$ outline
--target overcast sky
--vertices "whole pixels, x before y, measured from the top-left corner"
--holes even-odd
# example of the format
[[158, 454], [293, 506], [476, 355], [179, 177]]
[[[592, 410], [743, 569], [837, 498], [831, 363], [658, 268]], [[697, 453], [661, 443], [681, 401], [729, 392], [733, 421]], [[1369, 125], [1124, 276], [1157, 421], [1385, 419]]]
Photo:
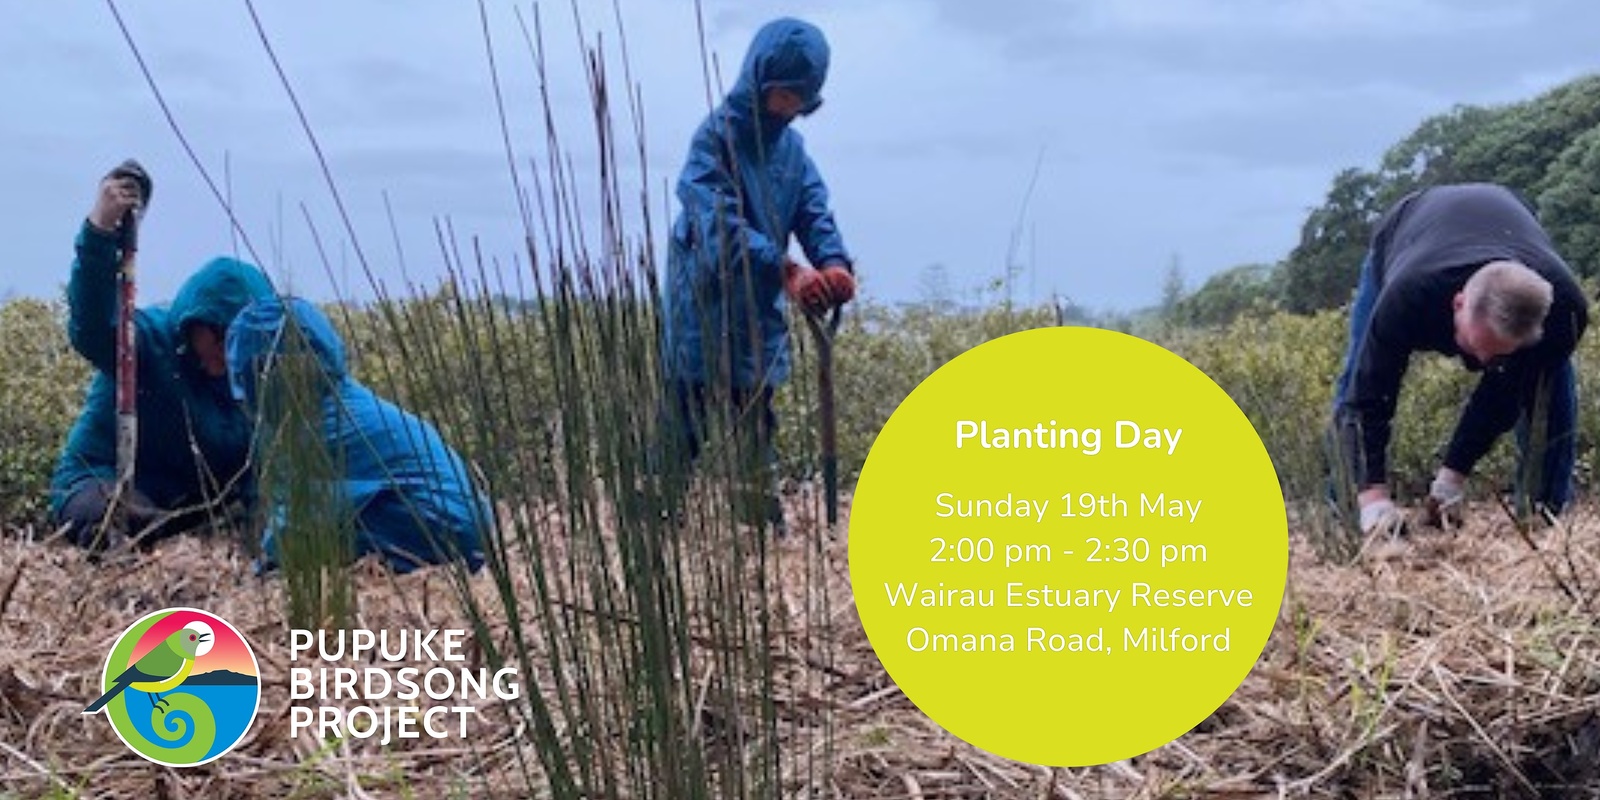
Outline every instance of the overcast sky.
[[[998, 278], [1015, 252], [1018, 300], [1059, 294], [1092, 308], [1127, 308], [1153, 303], [1175, 256], [1191, 286], [1229, 265], [1278, 260], [1294, 245], [1306, 210], [1319, 203], [1336, 170], [1369, 165], [1421, 120], [1458, 104], [1517, 100], [1600, 67], [1593, 45], [1600, 5], [1573, 0], [702, 0], [707, 44], [728, 84], [756, 27], [776, 15], [798, 15], [823, 27], [834, 49], [822, 111], [799, 125], [830, 185], [841, 227], [859, 263], [866, 293], [888, 301], [919, 297], [930, 265], [942, 264], [956, 290]], [[434, 221], [448, 219], [460, 239], [477, 236], [487, 256], [510, 257], [522, 231], [500, 135], [477, 6], [469, 2], [257, 0], [259, 16], [308, 115], [352, 215], [357, 240], [379, 280], [398, 285], [401, 274], [382, 199], [390, 195], [410, 278], [427, 282], [442, 269]], [[127, 155], [138, 156], [157, 177], [156, 199], [142, 232], [141, 298], [161, 301], [208, 256], [239, 250], [223, 212], [169, 128], [105, 2], [1, 0], [0, 173], [4, 181], [0, 293], [51, 296], [67, 278], [73, 237], [104, 171]], [[305, 137], [242, 2], [223, 0], [124, 0], [119, 7], [183, 131], [217, 181], [223, 176], [256, 255], [285, 287], [317, 297], [370, 294]], [[634, 207], [646, 187], [659, 232], [689, 136], [708, 108], [694, 5], [690, 0], [620, 0], [633, 74], [643, 93], [649, 170], [641, 177], [625, 108], [618, 107], [624, 187]], [[541, 7], [552, 106], [581, 187], [595, 184], [592, 129], [570, 2]], [[490, 2], [489, 18], [519, 159], [540, 158], [545, 142], [532, 59], [511, 3]], [[618, 53], [611, 2], [578, 0], [586, 35]], [[325, 270], [300, 209], [313, 217], [333, 265]], [[622, 64], [609, 66], [613, 93], [622, 93]], [[600, 215], [584, 211], [592, 236]]]

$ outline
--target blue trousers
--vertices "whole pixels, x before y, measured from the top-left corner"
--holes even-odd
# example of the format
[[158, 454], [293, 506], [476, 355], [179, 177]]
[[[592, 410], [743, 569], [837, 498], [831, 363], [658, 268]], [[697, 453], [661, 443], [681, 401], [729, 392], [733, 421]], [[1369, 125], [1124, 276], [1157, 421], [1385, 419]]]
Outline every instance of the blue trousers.
[[[1543, 454], [1529, 454], [1534, 409], [1526, 401], [1515, 429], [1518, 449], [1518, 499], [1528, 493], [1528, 487], [1521, 485], [1530, 457], [1542, 457], [1539, 484], [1532, 500], [1558, 513], [1571, 500], [1576, 449], [1576, 384], [1574, 367], [1570, 358], [1538, 378], [1545, 383], [1548, 400], [1545, 417], [1546, 435]], [[1350, 338], [1343, 369], [1337, 381], [1333, 403], [1334, 418], [1337, 423], [1339, 409], [1348, 391], [1355, 365], [1380, 290], [1370, 250], [1363, 261], [1360, 278], [1350, 313]], [[1524, 399], [1534, 397], [1530, 391]]]
[[709, 435], [718, 430], [738, 438], [734, 451], [743, 463], [736, 468], [746, 496], [759, 506], [751, 512], [760, 514], [781, 536], [786, 530], [781, 502], [777, 493], [778, 460], [775, 445], [778, 421], [773, 405], [775, 392], [771, 386], [715, 390], [704, 385], [679, 379], [669, 379], [662, 417], [663, 436], [656, 457], [666, 459], [659, 470], [665, 504], [674, 516], [679, 515], [692, 470], [700, 459]]

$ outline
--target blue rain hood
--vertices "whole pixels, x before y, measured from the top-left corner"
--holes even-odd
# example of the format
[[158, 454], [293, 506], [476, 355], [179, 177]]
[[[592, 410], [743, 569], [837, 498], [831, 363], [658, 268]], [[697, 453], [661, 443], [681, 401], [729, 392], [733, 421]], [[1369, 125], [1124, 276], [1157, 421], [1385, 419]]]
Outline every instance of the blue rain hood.
[[804, 104], [800, 113], [807, 116], [817, 110], [823, 102], [821, 94], [829, 68], [830, 48], [822, 31], [814, 25], [793, 18], [782, 18], [764, 25], [756, 34], [746, 54], [738, 80], [727, 96], [726, 106], [736, 120], [747, 121], [752, 110], [761, 119], [763, 132], [770, 136], [787, 125], [788, 120], [776, 119], [765, 113], [763, 98], [768, 89], [785, 88], [798, 93]]
[[[269, 279], [259, 268], [237, 259], [223, 257], [210, 260], [185, 281], [174, 300], [165, 306], [139, 308], [134, 315], [138, 368], [137, 412], [139, 427], [134, 486], [160, 508], [177, 508], [215, 499], [224, 486], [233, 497], [246, 481], [234, 480], [247, 472], [250, 435], [249, 421], [228, 393], [227, 380], [206, 375], [189, 354], [185, 328], [200, 322], [225, 331], [238, 311], [253, 300], [274, 294]], [[69, 313], [67, 332], [74, 349], [97, 370], [79, 417], [60, 456], [51, 484], [51, 512], [59, 512], [68, 497], [91, 481], [116, 479], [116, 423], [115, 396], [119, 239], [86, 223], [80, 229], [67, 295]]]
[[167, 310], [172, 324], [172, 333], [182, 341], [182, 335], [190, 324], [204, 323], [225, 332], [238, 313], [253, 301], [273, 296], [273, 290], [265, 275], [257, 267], [233, 258], [219, 257], [208, 262], [185, 282]]
[[228, 331], [226, 344], [230, 386], [233, 397], [251, 407], [255, 405], [258, 380], [264, 368], [269, 367], [270, 357], [289, 351], [308, 350], [314, 354], [331, 386], [341, 383], [347, 375], [347, 360], [343, 343], [331, 321], [313, 304], [301, 298], [270, 297], [251, 304], [238, 314]]
[[[226, 334], [230, 387], [235, 397], [254, 409], [258, 396], [258, 384], [277, 355], [312, 352], [325, 378], [321, 414], [322, 436], [342, 474], [334, 493], [355, 524], [357, 555], [378, 554], [396, 572], [407, 572], [421, 565], [461, 558], [474, 571], [483, 564], [483, 538], [492, 525], [492, 505], [474, 484], [468, 464], [445, 441], [435, 426], [382, 398], [348, 374], [345, 347], [334, 325], [320, 309], [302, 298], [271, 298], [254, 303], [239, 314]], [[269, 505], [269, 525], [262, 535], [263, 569], [278, 563], [278, 540], [286, 513], [269, 485], [261, 490]]]

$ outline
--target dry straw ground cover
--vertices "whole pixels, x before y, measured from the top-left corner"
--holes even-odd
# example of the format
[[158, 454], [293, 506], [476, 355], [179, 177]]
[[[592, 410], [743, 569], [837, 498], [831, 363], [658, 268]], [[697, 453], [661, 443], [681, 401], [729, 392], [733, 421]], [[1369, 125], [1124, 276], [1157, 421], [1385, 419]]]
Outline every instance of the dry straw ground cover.
[[[1188, 735], [1153, 753], [1117, 764], [1083, 769], [1050, 769], [998, 759], [946, 734], [896, 690], [867, 643], [849, 599], [845, 537], [825, 540], [832, 639], [820, 642], [808, 620], [822, 607], [806, 595], [822, 591], [800, 557], [810, 525], [782, 546], [796, 556], [774, 558], [768, 586], [789, 623], [789, 640], [771, 643], [780, 664], [809, 662], [824, 679], [795, 681], [778, 704], [793, 746], [785, 756], [786, 796], [838, 798], [1353, 797], [1600, 797], [1600, 636], [1594, 618], [1600, 587], [1600, 520], [1585, 509], [1557, 528], [1522, 535], [1495, 509], [1482, 506], [1468, 529], [1454, 532], [1422, 531], [1403, 541], [1371, 541], [1351, 566], [1323, 564], [1294, 536], [1289, 584], [1276, 630], [1257, 666], [1230, 700]], [[521, 797], [526, 791], [515, 740], [527, 734], [514, 709], [484, 703], [467, 743], [412, 741], [382, 749], [366, 741], [326, 742], [288, 736], [288, 654], [281, 585], [251, 576], [247, 562], [225, 541], [187, 538], [165, 543], [148, 557], [98, 568], [64, 545], [10, 537], [0, 547], [0, 797]], [[211, 765], [179, 771], [147, 764], [121, 745], [100, 718], [80, 716], [111, 641], [130, 620], [150, 610], [183, 605], [203, 607], [230, 620], [255, 644], [263, 681], [263, 703], [253, 731], [234, 753]], [[448, 581], [436, 572], [399, 577], [357, 568], [358, 622], [368, 629], [464, 626]], [[726, 735], [728, 721], [704, 720], [702, 736]], [[497, 636], [512, 622], [490, 620]], [[825, 769], [805, 768], [826, 753]], [[548, 688], [548, 674], [526, 677]]]
[[[817, 530], [814, 493], [791, 497], [794, 535], [754, 554], [724, 501], [690, 507], [691, 525], [668, 526], [642, 472], [654, 439], [656, 271], [648, 202], [644, 237], [622, 230], [630, 197], [615, 168], [630, 151], [646, 175], [642, 120], [625, 59], [620, 94], [606, 92], [609, 59], [579, 31], [591, 134], [604, 185], [580, 189], [546, 93], [539, 98], [549, 141], [513, 144], [497, 79], [495, 96], [526, 246], [505, 264], [436, 225], [450, 287], [334, 313], [351, 343], [358, 376], [436, 422], [492, 483], [501, 502], [540, 513], [505, 513], [499, 587], [488, 573], [466, 582], [467, 604], [446, 570], [394, 577], [361, 565], [353, 571], [351, 626], [377, 630], [467, 628], [473, 663], [522, 643], [525, 687], [547, 703], [481, 703], [473, 736], [464, 742], [290, 739], [286, 609], [297, 607], [281, 578], [258, 579], [233, 540], [180, 538], [139, 559], [94, 565], [40, 528], [49, 469], [80, 401], [87, 367], [66, 346], [59, 303], [0, 303], [0, 797], [358, 797], [435, 798], [539, 795], [547, 779], [559, 797], [1050, 798], [1142, 797], [1600, 797], [1600, 516], [1590, 499], [1557, 528], [1521, 533], [1497, 505], [1478, 505], [1466, 530], [1367, 543], [1351, 562], [1321, 560], [1308, 543], [1328, 541], [1329, 525], [1313, 513], [1324, 490], [1322, 433], [1345, 339], [1343, 315], [1249, 315], [1220, 330], [1166, 332], [1160, 339], [1213, 377], [1247, 413], [1272, 455], [1294, 522], [1289, 581], [1277, 628], [1260, 661], [1228, 703], [1174, 744], [1123, 763], [1080, 769], [1039, 768], [995, 758], [945, 734], [895, 689], [865, 638], [850, 601], [845, 538]], [[257, 648], [264, 694], [257, 722], [237, 751], [210, 765], [179, 771], [142, 762], [96, 717], [82, 716], [113, 638], [146, 611], [192, 605], [230, 619]], [[841, 471], [848, 487], [889, 414], [922, 378], [956, 355], [1007, 332], [1065, 321], [1063, 309], [1020, 309], [996, 300], [968, 310], [939, 297], [911, 307], [856, 302], [835, 345]], [[1414, 500], [1466, 392], [1465, 374], [1438, 360], [1416, 364], [1400, 403], [1392, 461], [1401, 498]], [[800, 336], [798, 373], [779, 401], [785, 474], [803, 483], [816, 472], [814, 360]], [[252, 10], [260, 38], [324, 172], [370, 289], [379, 290], [290, 81]], [[519, 33], [541, 87], [546, 54], [538, 18], [501, 31], [484, 16], [485, 51], [491, 55]], [[1593, 498], [1600, 405], [1584, 402], [1578, 423], [1579, 485]], [[1504, 445], [1482, 464], [1474, 489], [1492, 498], [1509, 483], [1511, 457]], [[1578, 375], [1600, 375], [1600, 342], [1591, 334], [1578, 352]], [[731, 459], [715, 471], [726, 493], [748, 478]], [[647, 614], [671, 632], [657, 639], [641, 634]], [[612, 104], [629, 108], [624, 128], [612, 127]], [[690, 764], [675, 776], [660, 765]]]

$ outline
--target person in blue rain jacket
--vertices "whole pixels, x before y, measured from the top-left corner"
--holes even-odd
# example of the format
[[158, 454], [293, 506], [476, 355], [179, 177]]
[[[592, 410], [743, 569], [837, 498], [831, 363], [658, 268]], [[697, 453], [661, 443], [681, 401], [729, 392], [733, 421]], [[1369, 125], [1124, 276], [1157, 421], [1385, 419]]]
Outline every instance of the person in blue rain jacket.
[[[830, 208], [828, 188], [791, 122], [819, 109], [831, 52], [822, 31], [807, 22], [785, 18], [766, 23], [754, 36], [734, 87], [697, 129], [677, 184], [680, 211], [671, 231], [664, 291], [664, 362], [681, 454], [689, 462], [698, 456], [709, 408], [753, 421], [756, 451], [771, 465], [776, 419], [771, 407], [774, 388], [784, 384], [790, 372], [790, 335], [786, 318], [787, 301], [798, 302], [807, 313], [820, 314], [853, 298], [856, 286], [854, 267]], [[791, 238], [797, 241], [809, 265], [790, 257]], [[782, 519], [773, 497], [770, 521], [782, 529]]]
[[273, 294], [269, 280], [258, 267], [230, 258], [215, 258], [189, 277], [169, 306], [141, 308], [135, 312], [138, 437], [133, 485], [117, 492], [116, 338], [118, 319], [118, 272], [123, 242], [121, 227], [125, 213], [148, 202], [151, 184], [141, 171], [120, 167], [102, 180], [93, 206], [76, 238], [76, 256], [67, 287], [69, 339], [74, 349], [96, 369], [85, 403], [56, 464], [50, 487], [51, 521], [75, 544], [97, 550], [137, 536], [141, 544], [202, 526], [234, 502], [248, 503], [250, 424], [229, 393], [223, 346], [224, 333], [236, 314], [250, 301]]
[[[448, 446], [434, 426], [382, 398], [348, 374], [343, 342], [327, 317], [304, 298], [273, 298], [254, 303], [241, 312], [226, 334], [227, 359], [233, 396], [259, 417], [263, 389], [283, 355], [310, 352], [319, 371], [321, 432], [330, 462], [343, 476], [331, 495], [355, 531], [355, 557], [377, 553], [396, 573], [459, 558], [474, 572], [482, 566], [484, 538], [492, 524], [492, 506], [475, 486], [465, 461]], [[281, 563], [280, 540], [285, 513], [282, 492], [264, 484], [259, 491], [268, 508], [259, 567], [267, 570]], [[260, 464], [274, 457], [270, 433], [259, 418]]]

